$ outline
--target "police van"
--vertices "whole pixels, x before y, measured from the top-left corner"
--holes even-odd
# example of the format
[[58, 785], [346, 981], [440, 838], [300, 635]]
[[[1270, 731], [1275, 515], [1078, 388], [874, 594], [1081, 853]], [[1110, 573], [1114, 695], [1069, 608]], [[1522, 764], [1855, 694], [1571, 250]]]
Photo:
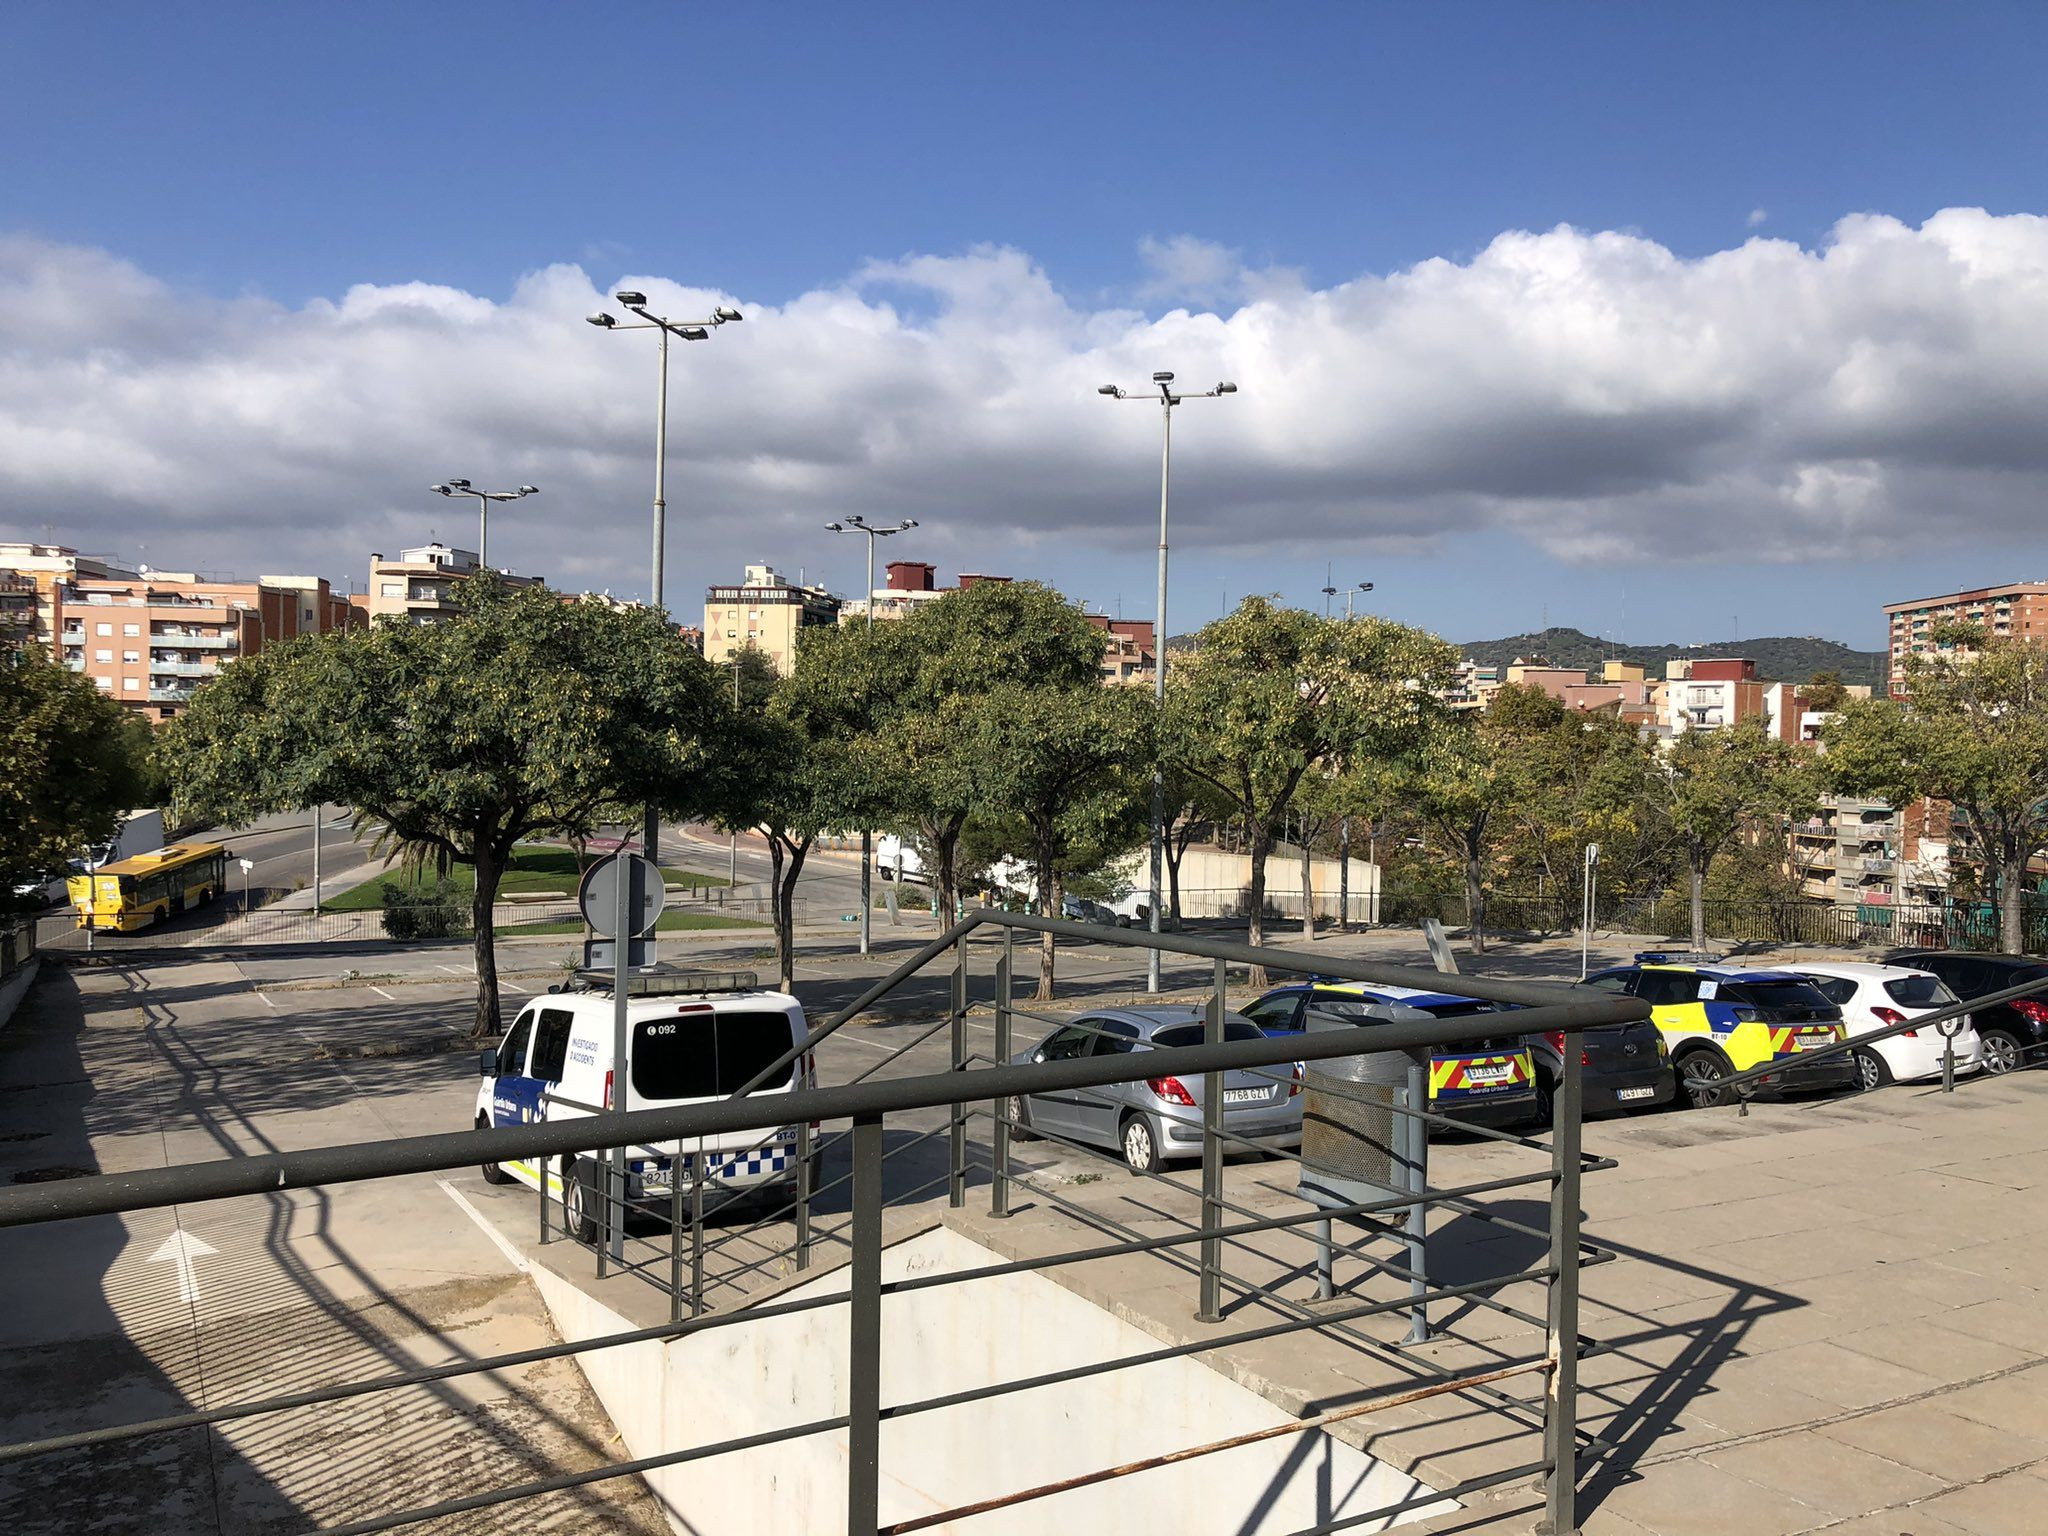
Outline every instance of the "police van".
[[[753, 972], [708, 973], [653, 968], [628, 974], [628, 1058], [623, 1075], [614, 1060], [614, 1000], [611, 975], [585, 971], [565, 989], [531, 999], [498, 1046], [482, 1053], [474, 1124], [480, 1129], [572, 1120], [611, 1111], [623, 1081], [623, 1107], [630, 1112], [727, 1099], [799, 1046], [808, 1033], [800, 1003], [786, 993], [759, 989]], [[787, 1126], [628, 1147], [627, 1205], [669, 1198], [680, 1178], [686, 1191], [701, 1179], [712, 1196], [770, 1191], [797, 1179], [798, 1127]], [[522, 1161], [482, 1165], [485, 1180], [499, 1185], [517, 1180], [561, 1201], [566, 1228], [582, 1242], [595, 1242], [602, 1208], [600, 1174], [605, 1152], [594, 1150], [539, 1163]], [[749, 1096], [765, 1099], [815, 1085], [814, 1058], [807, 1052], [779, 1069]]]

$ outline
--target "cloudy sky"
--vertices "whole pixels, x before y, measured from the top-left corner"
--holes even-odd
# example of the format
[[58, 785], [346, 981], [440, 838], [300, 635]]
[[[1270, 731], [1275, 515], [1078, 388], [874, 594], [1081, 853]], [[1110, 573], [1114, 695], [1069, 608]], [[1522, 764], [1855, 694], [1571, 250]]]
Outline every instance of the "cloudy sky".
[[655, 365], [652, 338], [584, 325], [624, 285], [680, 318], [735, 304], [747, 319], [675, 354], [671, 379], [669, 601], [681, 611], [751, 558], [857, 590], [863, 549], [819, 526], [846, 512], [924, 525], [884, 548], [958, 569], [1040, 576], [1108, 610], [1150, 614], [1159, 412], [1094, 393], [1168, 367], [1196, 389], [1230, 378], [1241, 392], [1176, 415], [1175, 630], [1256, 589], [1315, 603], [1325, 582], [1375, 581], [1374, 606], [1464, 640], [1555, 622], [1640, 641], [1808, 632], [1876, 645], [1880, 602], [1963, 584], [2048, 576], [2048, 226], [2039, 186], [2044, 112], [2025, 65], [2048, 39], [2031, 11], [1961, 5], [1933, 32], [1915, 8], [1866, 7], [1857, 35], [1738, 6], [1684, 21], [1609, 8], [1048, 8], [1002, 21], [976, 7], [783, 8], [751, 21], [668, 7], [580, 12], [517, 5], [465, 10], [226, 8], [170, 24], [153, 8], [14, 8], [0, 18], [0, 54], [24, 64], [0, 107], [0, 195], [0, 537], [50, 537], [171, 567], [363, 576], [367, 555], [437, 534], [472, 543], [474, 519], [425, 489], [445, 476], [543, 489], [492, 522], [493, 559], [573, 585], [644, 594]]

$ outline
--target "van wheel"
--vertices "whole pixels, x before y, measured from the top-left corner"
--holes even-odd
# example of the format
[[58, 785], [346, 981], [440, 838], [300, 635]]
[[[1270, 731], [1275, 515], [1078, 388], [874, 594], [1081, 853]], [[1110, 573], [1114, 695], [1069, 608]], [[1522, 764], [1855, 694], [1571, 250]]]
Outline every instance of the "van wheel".
[[1712, 1051], [1699, 1050], [1686, 1055], [1677, 1065], [1679, 1086], [1691, 1108], [1721, 1107], [1733, 1102], [1735, 1090], [1722, 1086], [1723, 1080], [1731, 1075], [1730, 1069], [1720, 1056]]
[[[486, 1161], [480, 1164], [480, 1170], [486, 1182], [493, 1185], [504, 1185], [512, 1182], [512, 1176], [504, 1170], [500, 1164]], [[476, 1121], [476, 1130], [487, 1130], [491, 1128], [489, 1120], [486, 1116], [479, 1114]]]
[[597, 1214], [599, 1206], [595, 1166], [586, 1158], [577, 1161], [564, 1181], [564, 1226], [571, 1237], [586, 1246], [595, 1244], [599, 1236]]

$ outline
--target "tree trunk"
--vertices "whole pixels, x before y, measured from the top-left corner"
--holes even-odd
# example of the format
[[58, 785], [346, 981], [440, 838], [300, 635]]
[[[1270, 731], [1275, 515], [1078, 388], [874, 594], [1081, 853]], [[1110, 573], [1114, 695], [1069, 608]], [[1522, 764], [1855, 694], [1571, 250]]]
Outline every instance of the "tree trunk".
[[[1060, 913], [1060, 892], [1055, 874], [1052, 841], [1049, 835], [1042, 835], [1039, 840], [1036, 871], [1041, 915], [1056, 919]], [[1054, 936], [1049, 932], [1041, 935], [1039, 981], [1034, 1001], [1051, 1002], [1054, 996], [1055, 951]]]
[[1473, 954], [1485, 954], [1485, 914], [1484, 867], [1482, 859], [1468, 847], [1462, 860], [1466, 893], [1469, 943]]
[[476, 1010], [472, 1034], [477, 1041], [495, 1038], [503, 1033], [498, 976], [495, 963], [493, 912], [503, 869], [496, 852], [486, 839], [478, 838], [475, 861], [476, 878], [472, 898], [473, 956], [477, 982]]
[[786, 876], [783, 871], [784, 849], [780, 839], [770, 838], [779, 987], [787, 993], [793, 989], [794, 948], [793, 943], [793, 900], [809, 847], [808, 838], [793, 845], [788, 850], [788, 868]]
[[1704, 881], [1706, 872], [1705, 863], [1695, 854], [1690, 854], [1688, 860], [1690, 880], [1690, 917], [1692, 949], [1696, 952], [1705, 952], [1704, 916]]
[[957, 852], [961, 829], [956, 823], [950, 831], [935, 828], [930, 839], [936, 866], [931, 884], [934, 913], [942, 929], [952, 926], [958, 909]]
[[[1266, 865], [1270, 847], [1270, 830], [1261, 823], [1250, 821], [1247, 828], [1247, 847], [1249, 859], [1249, 922], [1248, 943], [1255, 948], [1263, 944], [1263, 912], [1266, 884]], [[1249, 968], [1247, 982], [1254, 988], [1263, 988], [1269, 983], [1263, 966], [1255, 965]]]
[[1304, 836], [1301, 846], [1301, 881], [1303, 905], [1301, 922], [1303, 942], [1314, 943], [1316, 938], [1312, 866], [1312, 852], [1309, 839]]
[[1164, 855], [1167, 868], [1169, 904], [1169, 914], [1172, 928], [1177, 931], [1181, 928], [1183, 920], [1181, 908], [1180, 877], [1181, 863], [1187, 847], [1187, 832], [1164, 838]]

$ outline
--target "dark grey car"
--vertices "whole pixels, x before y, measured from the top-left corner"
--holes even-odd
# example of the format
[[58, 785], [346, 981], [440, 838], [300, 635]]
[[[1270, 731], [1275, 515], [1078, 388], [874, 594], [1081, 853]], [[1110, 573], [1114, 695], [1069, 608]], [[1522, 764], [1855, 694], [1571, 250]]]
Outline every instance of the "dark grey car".
[[[1019, 1130], [1114, 1150], [1137, 1172], [1155, 1172], [1169, 1159], [1200, 1156], [1205, 1083], [1201, 1074], [1184, 1077], [1167, 1075], [1097, 1088], [1030, 1095], [1011, 1104], [1013, 1119]], [[1098, 1010], [1075, 1018], [1012, 1059], [1013, 1065], [1199, 1044], [1205, 1037], [1205, 1014], [1201, 1006]], [[1300, 1083], [1286, 1064], [1224, 1074], [1223, 1127], [1230, 1135], [1265, 1142], [1282, 1149], [1299, 1148], [1302, 1130]], [[1227, 1041], [1266, 1039], [1256, 1025], [1235, 1014], [1225, 1014], [1224, 1031]]]

